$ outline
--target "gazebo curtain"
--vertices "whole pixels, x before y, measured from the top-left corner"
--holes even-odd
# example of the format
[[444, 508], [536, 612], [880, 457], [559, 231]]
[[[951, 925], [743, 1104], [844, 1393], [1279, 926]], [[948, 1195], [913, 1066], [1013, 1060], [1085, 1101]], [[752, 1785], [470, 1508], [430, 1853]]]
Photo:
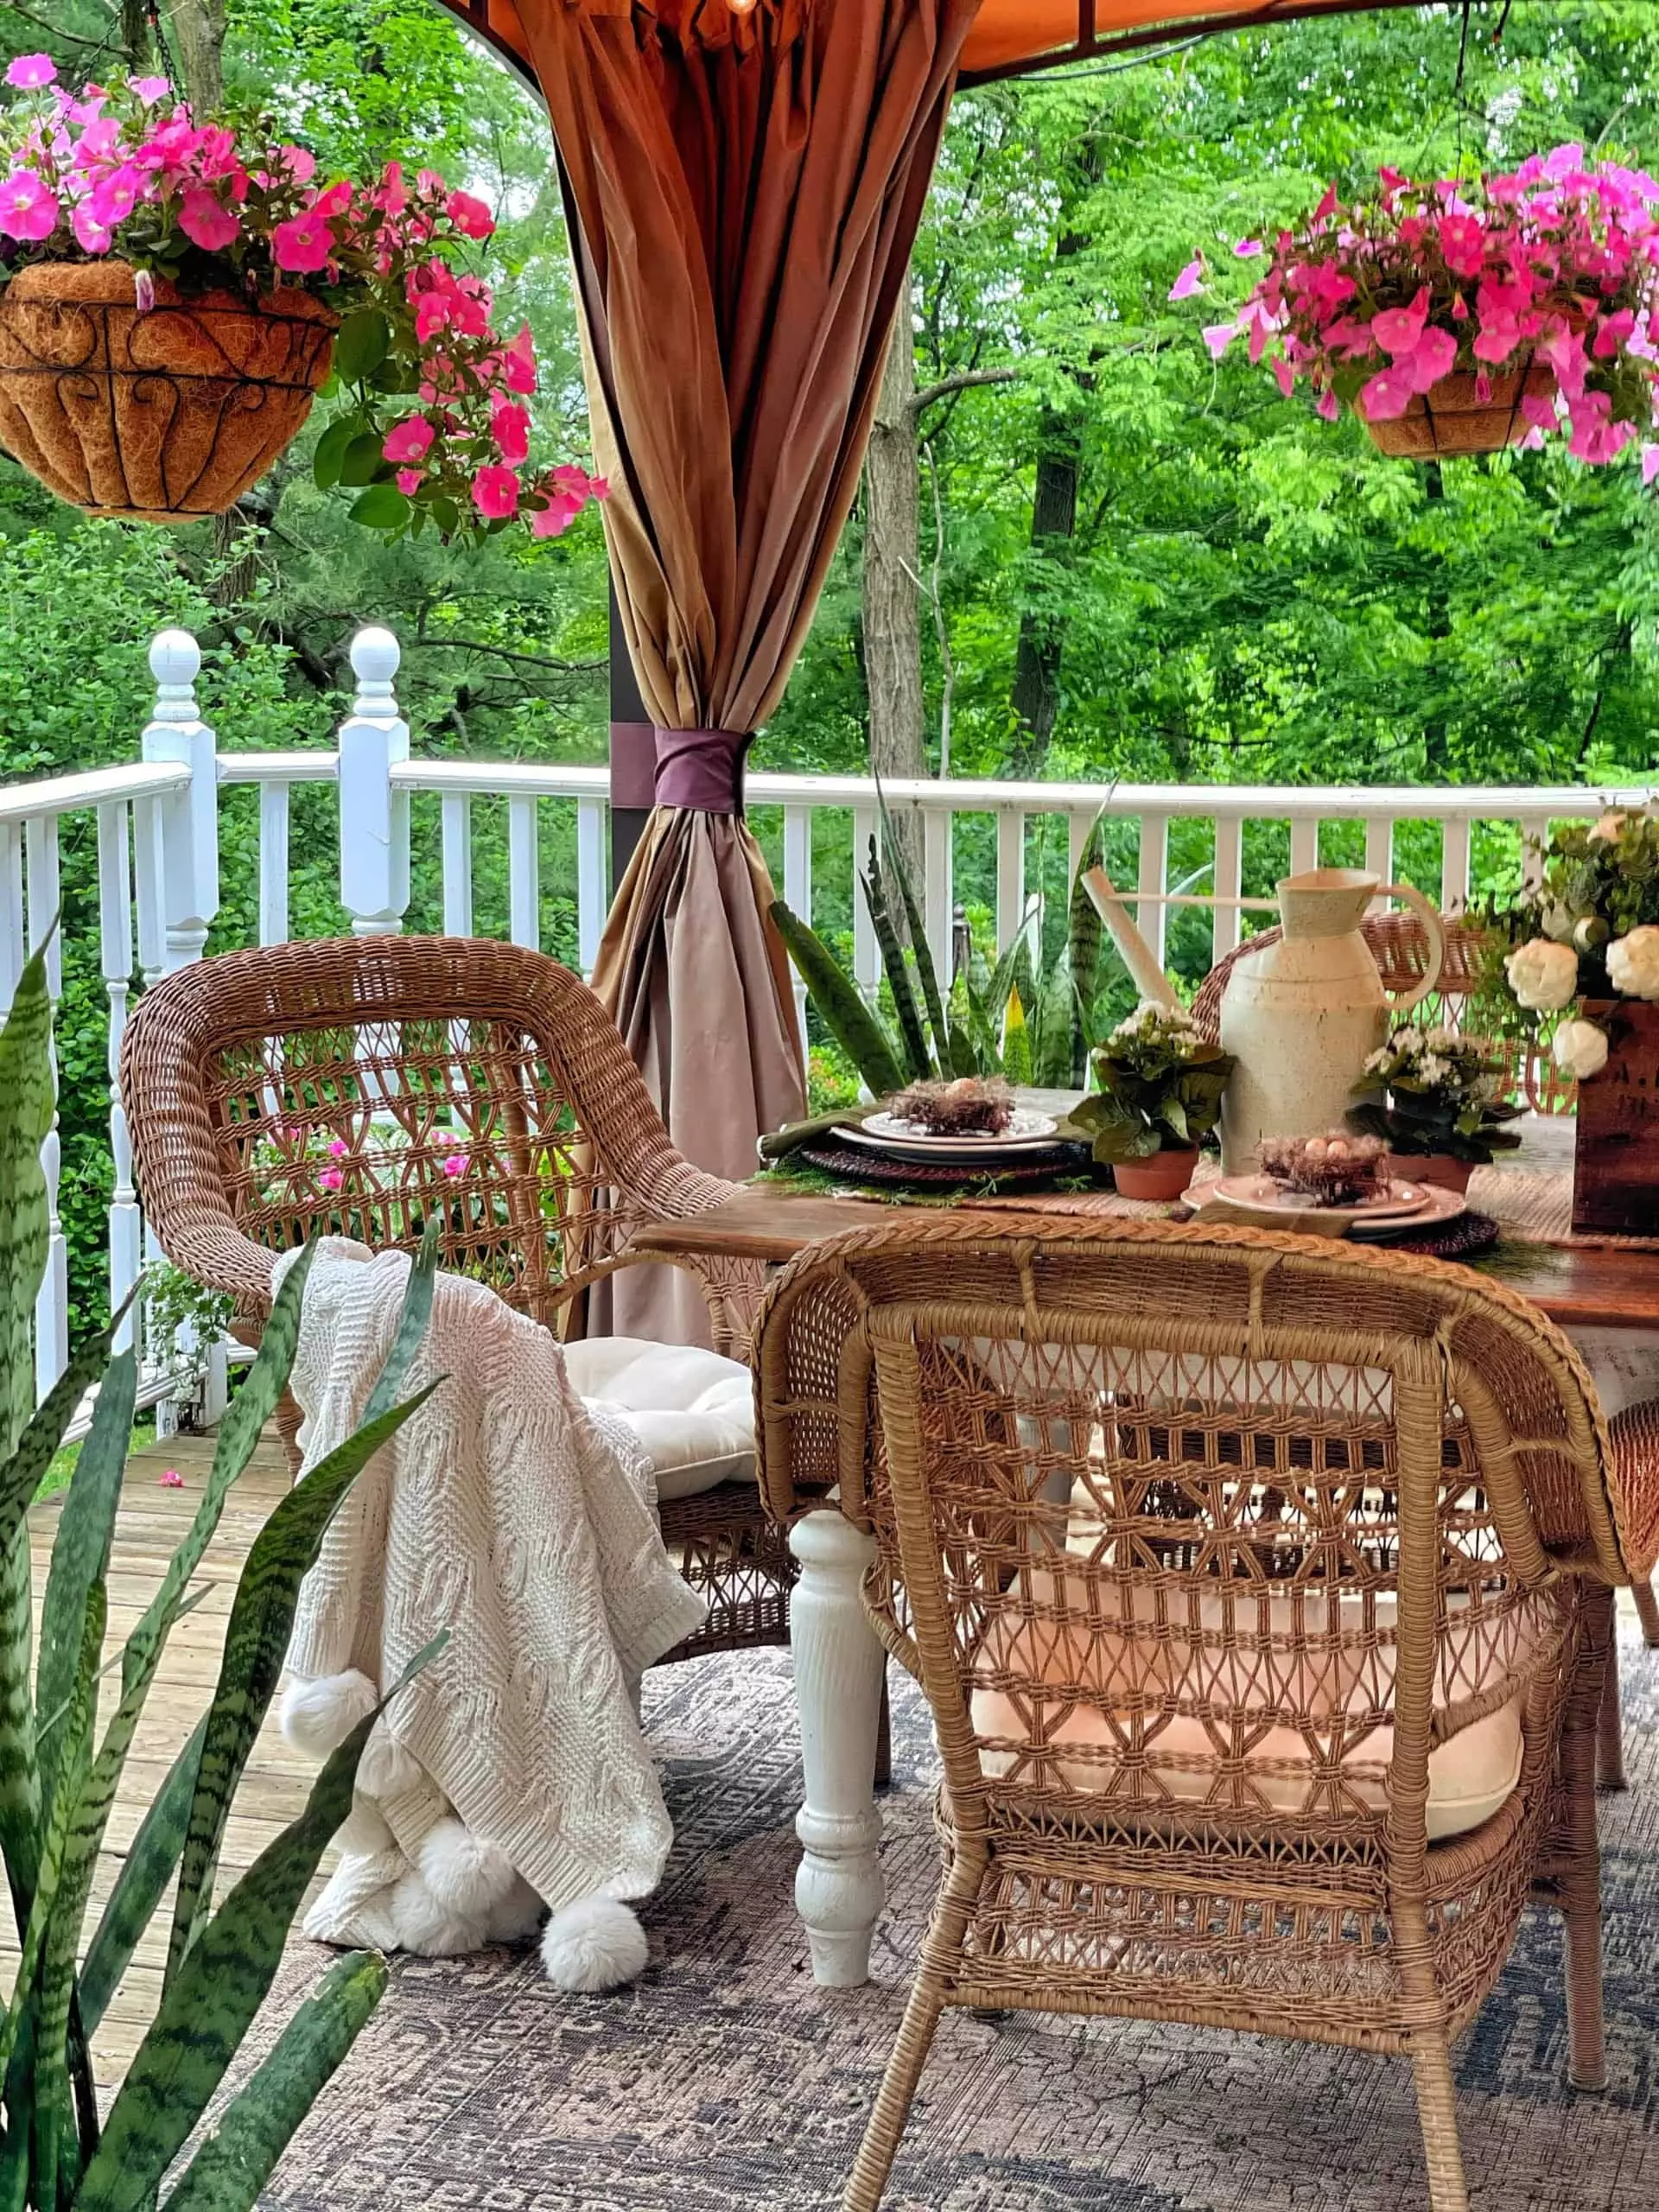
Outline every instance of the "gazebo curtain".
[[751, 734], [777, 704], [806, 631], [857, 484], [883, 361], [975, 0], [765, 0], [734, 10], [728, 0], [518, 0], [528, 48], [549, 107], [567, 181], [597, 461], [613, 486], [604, 518], [622, 618], [652, 729], [623, 803], [656, 804], [608, 919], [594, 977], [683, 1150], [710, 1171], [741, 1177], [753, 1171], [756, 1135], [802, 1110], [804, 1080], [785, 955], [765, 916], [772, 893], [762, 855], [741, 817], [742, 764]]

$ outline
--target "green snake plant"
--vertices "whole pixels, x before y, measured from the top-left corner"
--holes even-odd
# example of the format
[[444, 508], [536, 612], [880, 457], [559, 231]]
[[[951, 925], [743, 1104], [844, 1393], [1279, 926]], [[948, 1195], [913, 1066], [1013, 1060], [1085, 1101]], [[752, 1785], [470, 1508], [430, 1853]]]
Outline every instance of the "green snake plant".
[[[76, 1346], [60, 1378], [35, 1408], [29, 1320], [48, 1257], [48, 1205], [40, 1150], [54, 1116], [51, 1011], [42, 953], [27, 964], [0, 1037], [0, 1840], [21, 1959], [0, 2022], [0, 2212], [239, 2212], [251, 2207], [290, 2137], [380, 1999], [387, 1967], [376, 1954], [347, 1955], [333, 1965], [182, 2167], [179, 2164], [271, 1985], [291, 1921], [331, 1836], [350, 1810], [356, 1767], [375, 1716], [365, 1719], [321, 1768], [304, 1811], [218, 1899], [214, 1875], [233, 1797], [279, 1677], [302, 1578], [359, 1471], [428, 1393], [396, 1402], [430, 1308], [434, 1247], [413, 1272], [399, 1335], [357, 1432], [285, 1495], [253, 1544], [235, 1594], [213, 1700], [144, 1815], [94, 1929], [86, 1929], [95, 1867], [131, 1745], [170, 1631], [200, 1598], [190, 1587], [226, 1505], [283, 1390], [296, 1346], [308, 1254], [288, 1273], [252, 1365], [221, 1422], [204, 1496], [149, 1605], [118, 1653], [105, 1658], [111, 1551], [137, 1382], [134, 1352], [111, 1352], [122, 1317]], [[99, 2116], [89, 2043], [177, 1871], [165, 1977], [157, 2012], [107, 2113]], [[27, 1510], [80, 1402], [96, 1387], [95, 1412], [58, 1516], [35, 1652]], [[411, 1662], [410, 1675], [439, 1649], [440, 1638]]]

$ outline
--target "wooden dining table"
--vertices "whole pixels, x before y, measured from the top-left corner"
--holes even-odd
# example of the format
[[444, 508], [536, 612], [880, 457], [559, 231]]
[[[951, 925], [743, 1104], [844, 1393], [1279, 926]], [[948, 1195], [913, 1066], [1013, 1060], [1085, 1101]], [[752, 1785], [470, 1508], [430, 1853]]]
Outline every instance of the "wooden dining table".
[[[872, 1783], [884, 1658], [865, 1618], [860, 1586], [874, 1551], [872, 1538], [836, 1511], [810, 1511], [793, 1523], [789, 1539], [801, 1573], [791, 1604], [791, 1634], [804, 1765], [804, 1802], [795, 1825], [804, 1848], [795, 1892], [819, 1983], [848, 1986], [868, 1980], [870, 1940], [884, 1894], [878, 1859], [881, 1818]], [[1519, 1124], [1521, 1147], [1472, 1176], [1469, 1203], [1499, 1224], [1496, 1246], [1464, 1263], [1503, 1281], [1562, 1328], [1586, 1358], [1607, 1414], [1659, 1395], [1659, 1238], [1573, 1237], [1570, 1217], [1574, 1122], [1568, 1116], [1530, 1116]], [[772, 1173], [693, 1219], [652, 1224], [635, 1231], [629, 1249], [672, 1258], [742, 1260], [780, 1268], [810, 1245], [859, 1228], [880, 1229], [905, 1213], [905, 1203], [796, 1187]], [[982, 1211], [988, 1227], [1017, 1211], [1025, 1224], [1035, 1214], [1067, 1226], [1116, 1216], [1191, 1217], [1191, 1209], [1127, 1205], [1105, 1191], [965, 1200], [956, 1212]]]

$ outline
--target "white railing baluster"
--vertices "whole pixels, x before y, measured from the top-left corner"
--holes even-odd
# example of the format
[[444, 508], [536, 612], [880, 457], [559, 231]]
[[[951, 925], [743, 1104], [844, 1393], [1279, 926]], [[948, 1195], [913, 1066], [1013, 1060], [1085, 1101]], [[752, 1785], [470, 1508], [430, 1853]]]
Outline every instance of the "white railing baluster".
[[1319, 823], [1317, 817], [1297, 816], [1292, 819], [1290, 825], [1289, 855], [1290, 873], [1294, 874], [1313, 871], [1319, 867]]
[[55, 928], [60, 903], [57, 817], [47, 815], [32, 817], [25, 826], [25, 848], [28, 878], [28, 944], [31, 954], [45, 945], [47, 980], [54, 1014], [54, 1033], [48, 1043], [55, 1096], [53, 1120], [41, 1148], [41, 1166], [46, 1179], [49, 1227], [46, 1268], [35, 1300], [35, 1375], [37, 1396], [43, 1397], [61, 1373], [68, 1359], [67, 1250], [60, 1211], [61, 1143], [55, 1097], [59, 1079], [54, 1016], [61, 995], [61, 939]]
[[874, 805], [853, 810], [853, 865], [852, 893], [854, 976], [856, 983], [868, 998], [874, 1000], [879, 988], [881, 963], [875, 933], [858, 878], [868, 870], [871, 840], [879, 837], [879, 814]]
[[[607, 912], [606, 807], [597, 800], [582, 799], [577, 802], [577, 906], [579, 963], [583, 977], [590, 977], [597, 959]], [[810, 817], [802, 812], [806, 827], [810, 865]]]
[[352, 712], [339, 731], [339, 779], [340, 894], [357, 936], [399, 932], [409, 900], [409, 799], [406, 787], [393, 783], [389, 771], [409, 757], [409, 728], [397, 711], [392, 683], [402, 655], [397, 639], [385, 628], [369, 627], [357, 632], [349, 652], [358, 686]]
[[471, 937], [474, 927], [472, 828], [472, 795], [444, 793], [441, 801], [442, 848], [442, 887], [443, 928], [446, 936]]
[[1394, 867], [1393, 849], [1395, 825], [1392, 818], [1368, 817], [1365, 826], [1365, 870], [1385, 881], [1393, 880]]
[[[801, 922], [811, 925], [811, 816], [803, 806], [785, 809], [784, 827], [784, 901]], [[806, 989], [791, 962], [792, 983], [798, 1027], [804, 1053], [807, 1049]]]
[[289, 936], [289, 855], [290, 788], [286, 783], [269, 782], [259, 786], [258, 925], [260, 945], [286, 943]]
[[929, 807], [924, 810], [924, 926], [941, 992], [948, 992], [952, 971], [953, 899], [952, 866], [953, 813], [942, 808]]
[[1026, 907], [1024, 855], [1026, 820], [1023, 811], [1006, 807], [999, 810], [996, 817], [996, 945], [999, 955], [1007, 950], [1023, 921]]
[[139, 966], [147, 984], [156, 980], [162, 972], [165, 957], [165, 940], [162, 918], [162, 838], [159, 800], [143, 796], [134, 802], [132, 812], [135, 902]]
[[151, 645], [148, 661], [158, 687], [151, 718], [142, 734], [142, 755], [148, 762], [180, 764], [190, 772], [187, 784], [159, 800], [162, 923], [164, 934], [163, 967], [169, 974], [200, 956], [219, 905], [217, 756], [215, 735], [200, 716], [194, 685], [200, 664], [200, 648], [188, 632], [174, 629], [162, 632]]
[[537, 801], [534, 798], [515, 798], [509, 799], [509, 934], [512, 942], [536, 951], [540, 950], [539, 895], [539, 866]]
[[[1212, 889], [1218, 900], [1238, 898], [1242, 892], [1242, 823], [1236, 816], [1228, 815], [1216, 818]], [[1218, 904], [1213, 912], [1211, 959], [1216, 963], [1237, 946], [1242, 938], [1242, 917], [1238, 907]]]
[[1471, 825], [1468, 817], [1454, 816], [1445, 817], [1442, 826], [1442, 856], [1440, 906], [1446, 915], [1461, 914], [1468, 906], [1471, 884]]
[[1163, 967], [1166, 958], [1167, 908], [1163, 905], [1148, 903], [1161, 897], [1166, 889], [1169, 816], [1161, 812], [1144, 813], [1141, 819], [1137, 887], [1141, 903], [1137, 907], [1136, 923], [1157, 963]]
[[1076, 883], [1088, 842], [1096, 816], [1092, 812], [1083, 812], [1074, 810], [1068, 814], [1068, 851], [1067, 887], [1068, 900], [1071, 887]]
[[[118, 1084], [120, 1057], [133, 962], [133, 925], [131, 880], [128, 852], [129, 809], [121, 803], [101, 804], [97, 813], [100, 963], [108, 1004], [108, 1069], [110, 1078], [110, 1125], [113, 1179], [109, 1219], [109, 1263], [111, 1311], [118, 1307], [137, 1282], [141, 1264], [141, 1217], [134, 1184], [130, 1137]], [[128, 1313], [114, 1344], [117, 1351], [129, 1350], [135, 1341], [135, 1314]]]
[[0, 1013], [10, 1009], [26, 957], [24, 929], [22, 877], [22, 836], [20, 824], [0, 820]]
[[1548, 837], [1552, 818], [1546, 815], [1522, 815], [1517, 818], [1516, 825], [1520, 835], [1522, 880], [1522, 889], [1530, 893], [1541, 888], [1543, 880], [1543, 848]]

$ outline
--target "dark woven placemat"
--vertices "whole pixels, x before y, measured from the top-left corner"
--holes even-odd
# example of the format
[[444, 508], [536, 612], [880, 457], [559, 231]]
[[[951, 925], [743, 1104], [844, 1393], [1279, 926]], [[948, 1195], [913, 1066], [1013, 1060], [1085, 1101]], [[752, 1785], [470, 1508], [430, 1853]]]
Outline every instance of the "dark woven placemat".
[[1389, 1250], [1405, 1251], [1449, 1260], [1470, 1259], [1488, 1251], [1499, 1241], [1500, 1224], [1490, 1216], [1471, 1209], [1437, 1229], [1418, 1234], [1363, 1240]]
[[809, 1166], [855, 1185], [882, 1188], [902, 1187], [940, 1192], [1035, 1189], [1052, 1182], [1058, 1176], [1075, 1174], [1086, 1169], [1090, 1157], [1086, 1146], [1057, 1146], [1001, 1166], [906, 1161], [845, 1145], [827, 1142], [801, 1145], [796, 1156]]

